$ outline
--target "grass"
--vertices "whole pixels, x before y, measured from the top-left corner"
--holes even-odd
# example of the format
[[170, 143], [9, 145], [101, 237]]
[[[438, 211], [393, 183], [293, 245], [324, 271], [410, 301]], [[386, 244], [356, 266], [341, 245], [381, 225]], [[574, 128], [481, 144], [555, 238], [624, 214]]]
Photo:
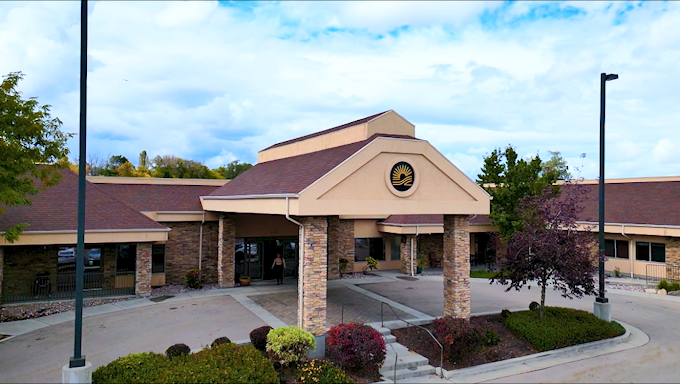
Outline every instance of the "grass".
[[539, 312], [530, 310], [511, 313], [505, 321], [505, 326], [516, 335], [530, 342], [540, 352], [566, 347], [619, 336], [626, 332], [620, 324], [613, 322], [609, 323], [596, 317], [589, 312], [567, 308], [555, 307], [544, 307], [544, 317], [539, 320]]
[[479, 270], [473, 270], [471, 271], [470, 272], [470, 277], [473, 278], [491, 278], [495, 277], [498, 273], [497, 271]]

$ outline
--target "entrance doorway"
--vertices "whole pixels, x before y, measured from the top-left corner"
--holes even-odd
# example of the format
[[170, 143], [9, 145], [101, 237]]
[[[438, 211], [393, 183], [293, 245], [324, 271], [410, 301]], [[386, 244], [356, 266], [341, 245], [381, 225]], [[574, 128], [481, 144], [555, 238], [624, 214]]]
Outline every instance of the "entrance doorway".
[[277, 279], [271, 267], [277, 254], [280, 254], [285, 261], [286, 265], [284, 272], [284, 277], [297, 277], [298, 251], [298, 237], [260, 237], [258, 238], [237, 238], [235, 248], [235, 275], [236, 281], [242, 275], [249, 276], [255, 280], [264, 280]]

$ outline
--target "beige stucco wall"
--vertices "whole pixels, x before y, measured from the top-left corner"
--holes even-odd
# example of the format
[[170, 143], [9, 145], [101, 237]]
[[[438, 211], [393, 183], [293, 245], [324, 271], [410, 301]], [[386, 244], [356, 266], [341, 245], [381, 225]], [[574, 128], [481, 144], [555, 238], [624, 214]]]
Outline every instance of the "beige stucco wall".
[[[163, 242], [167, 241], [169, 229], [162, 230], [118, 231], [113, 230], [109, 231], [104, 230], [100, 231], [85, 231], [85, 244], [122, 243], [151, 242]], [[56, 231], [34, 232], [27, 231], [22, 234], [18, 240], [11, 244], [7, 243], [4, 237], [0, 236], [0, 246], [5, 245], [11, 245], [15, 246], [24, 245], [41, 245], [64, 244], [77, 244], [77, 231]]]
[[290, 236], [298, 236], [299, 227], [295, 224], [287, 220], [285, 216], [275, 215], [237, 214], [236, 217], [236, 237], [267, 237]]

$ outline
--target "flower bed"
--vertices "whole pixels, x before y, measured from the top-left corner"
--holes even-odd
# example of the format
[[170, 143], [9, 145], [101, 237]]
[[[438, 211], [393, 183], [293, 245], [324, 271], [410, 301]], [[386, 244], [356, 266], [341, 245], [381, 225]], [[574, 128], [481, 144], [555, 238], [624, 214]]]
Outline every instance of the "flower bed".
[[[529, 355], [540, 352], [618, 336], [625, 333], [625, 329], [615, 322], [607, 323], [586, 312], [566, 308], [546, 307], [544, 318], [538, 321], [538, 311], [522, 311], [507, 314], [507, 318], [499, 314], [476, 317], [472, 317], [469, 322], [469, 328], [451, 327], [442, 329], [440, 320], [439, 335], [437, 331], [438, 323], [434, 322], [425, 326], [438, 338], [445, 348], [443, 369], [449, 370], [462, 368]], [[440, 355], [440, 348], [425, 331], [413, 327], [391, 330], [399, 343], [430, 360], [431, 365], [439, 367]], [[477, 329], [482, 336], [487, 330], [495, 332], [499, 338], [497, 345], [475, 344], [475, 337], [470, 338], [470, 329]], [[442, 335], [443, 330], [455, 336]]]

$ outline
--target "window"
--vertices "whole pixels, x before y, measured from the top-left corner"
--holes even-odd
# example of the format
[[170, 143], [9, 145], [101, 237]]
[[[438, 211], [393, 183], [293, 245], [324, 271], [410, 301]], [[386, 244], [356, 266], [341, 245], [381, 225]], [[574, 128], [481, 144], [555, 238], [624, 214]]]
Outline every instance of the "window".
[[656, 262], [665, 263], [665, 244], [661, 243], [640, 242], [636, 242], [636, 260], [641, 261], [649, 261]]
[[[58, 273], [76, 273], [76, 256], [77, 254], [76, 247], [60, 247], [58, 251]], [[86, 248], [84, 261], [85, 270], [98, 270], [101, 265], [101, 248]]]
[[385, 253], [384, 238], [355, 238], [355, 261], [364, 261], [369, 256], [377, 260], [385, 260]]
[[628, 246], [629, 244], [627, 240], [623, 240], [605, 239], [605, 255], [608, 257], [625, 259], [629, 258]]
[[396, 261], [400, 260], [401, 252], [400, 253], [401, 236], [393, 236], [391, 239], [391, 253], [390, 251], [391, 259], [392, 261]]
[[165, 244], [152, 244], [152, 273], [164, 273], [165, 267]]
[[136, 245], [117, 245], [116, 270], [117, 273], [135, 272], [136, 268]]

